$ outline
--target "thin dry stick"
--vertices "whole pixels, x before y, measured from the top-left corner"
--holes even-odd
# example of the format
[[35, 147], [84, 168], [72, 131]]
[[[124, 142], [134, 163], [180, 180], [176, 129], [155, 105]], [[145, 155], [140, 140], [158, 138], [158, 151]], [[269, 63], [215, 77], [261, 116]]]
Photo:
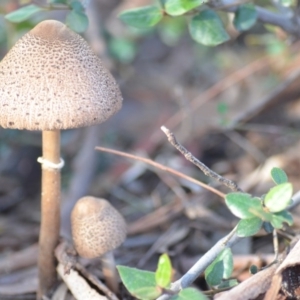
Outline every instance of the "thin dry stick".
[[76, 270], [77, 270], [89, 281], [93, 284], [101, 291], [111, 300], [118, 300], [117, 296], [111, 291], [107, 288], [107, 286], [103, 284], [100, 280], [85, 269], [86, 268], [79, 263], [76, 263]]
[[193, 178], [173, 169], [153, 161], [153, 160], [134, 155], [119, 151], [107, 148], [101, 147], [95, 147], [95, 149], [104, 152], [110, 153], [121, 156], [125, 157], [144, 162], [145, 163], [151, 165], [164, 171], [168, 172], [177, 176], [183, 178], [200, 186], [218, 195], [223, 198], [225, 198], [225, 194], [204, 183]]
[[234, 181], [227, 179], [221, 176], [207, 167], [206, 165], [201, 162], [195, 157], [193, 156], [191, 152], [190, 152], [177, 141], [175, 136], [174, 135], [169, 129], [162, 125], [161, 129], [166, 135], [169, 141], [187, 160], [191, 162], [195, 165], [207, 176], [212, 178], [216, 180], [227, 187], [236, 192], [242, 192], [242, 191]]

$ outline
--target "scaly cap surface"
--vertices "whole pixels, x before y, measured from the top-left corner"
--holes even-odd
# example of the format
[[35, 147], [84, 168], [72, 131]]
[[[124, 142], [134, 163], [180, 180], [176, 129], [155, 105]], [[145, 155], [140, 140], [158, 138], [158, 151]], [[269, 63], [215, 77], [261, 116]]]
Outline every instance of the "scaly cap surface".
[[85, 40], [58, 21], [48, 20], [40, 23], [20, 39], [4, 58], [0, 64], [0, 127], [9, 128], [35, 130], [52, 130], [74, 128], [102, 123], [121, 108], [122, 102], [121, 94], [115, 81], [109, 72], [102, 64], [99, 58], [94, 54]]
[[78, 200], [72, 211], [71, 217], [72, 235], [75, 248], [79, 255], [86, 258], [96, 258], [118, 247], [125, 240], [127, 231], [125, 221], [119, 212], [104, 199], [87, 196]]

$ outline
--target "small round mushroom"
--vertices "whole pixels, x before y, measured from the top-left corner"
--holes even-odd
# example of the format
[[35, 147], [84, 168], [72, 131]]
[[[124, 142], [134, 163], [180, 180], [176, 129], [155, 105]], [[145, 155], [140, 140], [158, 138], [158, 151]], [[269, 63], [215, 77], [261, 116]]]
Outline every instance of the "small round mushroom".
[[81, 257], [92, 259], [93, 258], [101, 257], [103, 274], [109, 288], [116, 293], [118, 292], [118, 278], [112, 253], [112, 251], [123, 243], [126, 237], [127, 230], [125, 220], [121, 215], [109, 202], [104, 199], [96, 198], [89, 195], [78, 200], [72, 211], [71, 216], [72, 235], [75, 248], [78, 253]]
[[60, 130], [87, 126], [103, 122], [119, 110], [122, 105], [122, 97], [116, 82], [97, 56], [92, 51], [83, 38], [69, 29], [63, 23], [53, 20], [48, 20], [40, 23], [21, 38], [2, 60], [0, 64], [0, 126], [6, 128], [36, 130], [43, 130], [43, 157], [39, 160], [42, 164], [42, 186], [41, 221], [38, 264], [39, 272], [39, 282], [38, 299], [42, 299], [52, 288], [56, 279], [56, 271], [54, 250], [58, 243], [60, 224], [60, 169], [63, 165], [60, 155]]

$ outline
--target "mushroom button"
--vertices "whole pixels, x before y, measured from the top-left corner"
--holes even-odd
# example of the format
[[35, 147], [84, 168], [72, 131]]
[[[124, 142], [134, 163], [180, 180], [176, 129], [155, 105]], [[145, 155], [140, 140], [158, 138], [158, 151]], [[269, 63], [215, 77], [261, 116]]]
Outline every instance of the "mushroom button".
[[[102, 199], [89, 196], [79, 199], [74, 207], [71, 215], [72, 235], [75, 248], [79, 255], [86, 258], [92, 258], [101, 257], [104, 277], [105, 277], [107, 285], [116, 293], [118, 289], [117, 285], [118, 281], [115, 274], [115, 266], [112, 254], [112, 250], [113, 250], [122, 244], [126, 237], [127, 230], [125, 220], [117, 210], [107, 201], [103, 199]], [[110, 275], [106, 276], [107, 272]]]

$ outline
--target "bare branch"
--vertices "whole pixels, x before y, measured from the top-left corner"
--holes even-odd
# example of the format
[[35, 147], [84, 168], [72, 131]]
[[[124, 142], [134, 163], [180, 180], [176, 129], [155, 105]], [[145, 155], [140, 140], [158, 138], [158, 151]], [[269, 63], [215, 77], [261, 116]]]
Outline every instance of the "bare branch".
[[170, 173], [194, 183], [218, 195], [223, 198], [225, 198], [225, 194], [204, 183], [186, 175], [182, 173], [171, 168], [165, 166], [154, 161], [153, 160], [138, 156], [123, 152], [107, 148], [101, 147], [97, 147], [94, 149], [104, 152], [106, 152], [125, 157], [141, 161], [149, 165], [151, 165], [157, 168]]
[[166, 135], [169, 141], [187, 160], [191, 162], [195, 165], [207, 176], [212, 178], [216, 180], [227, 187], [236, 192], [242, 192], [242, 191], [238, 186], [236, 183], [231, 180], [225, 178], [208, 168], [207, 166], [200, 161], [190, 152], [177, 141], [176, 138], [172, 132], [164, 126], [162, 126], [161, 129]]
[[220, 240], [205, 254], [201, 258], [178, 280], [171, 284], [170, 291], [175, 294], [164, 294], [160, 296], [157, 300], [165, 300], [170, 299], [171, 296], [178, 293], [183, 289], [188, 287], [196, 280], [199, 275], [203, 273], [208, 266], [214, 261], [221, 251], [232, 246], [242, 239], [235, 234], [235, 229], [226, 236]]

